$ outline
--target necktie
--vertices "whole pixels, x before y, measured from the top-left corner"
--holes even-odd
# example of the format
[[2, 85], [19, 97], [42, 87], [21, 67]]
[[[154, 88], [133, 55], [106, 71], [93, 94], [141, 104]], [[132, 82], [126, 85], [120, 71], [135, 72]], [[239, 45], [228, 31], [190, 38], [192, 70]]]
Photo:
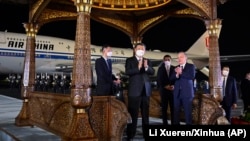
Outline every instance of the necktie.
[[111, 71], [111, 59], [107, 59], [108, 70], [109, 68]]
[[223, 98], [225, 96], [225, 92], [226, 82], [225, 77], [223, 77], [223, 84], [222, 89], [223, 87], [222, 93], [223, 91]]
[[167, 66], [166, 67], [167, 74], [169, 77], [169, 68], [171, 67]]

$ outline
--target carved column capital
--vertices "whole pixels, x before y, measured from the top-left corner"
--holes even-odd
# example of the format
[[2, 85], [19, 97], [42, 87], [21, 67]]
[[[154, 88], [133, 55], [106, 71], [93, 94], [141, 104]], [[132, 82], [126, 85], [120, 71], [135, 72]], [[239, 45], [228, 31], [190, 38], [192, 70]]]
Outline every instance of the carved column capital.
[[220, 32], [221, 24], [222, 20], [218, 19], [213, 19], [215, 20], [209, 20], [205, 21], [206, 27], [208, 31], [209, 36], [214, 36], [218, 37]]
[[23, 25], [25, 29], [27, 37], [35, 37], [39, 29], [39, 25], [34, 23], [24, 23]]
[[133, 46], [134, 47], [137, 43], [141, 43], [143, 38], [142, 36], [132, 36], [131, 38], [131, 42]]
[[93, 0], [74, 0], [74, 3], [77, 9], [77, 12], [85, 12], [90, 14], [91, 13], [92, 1]]

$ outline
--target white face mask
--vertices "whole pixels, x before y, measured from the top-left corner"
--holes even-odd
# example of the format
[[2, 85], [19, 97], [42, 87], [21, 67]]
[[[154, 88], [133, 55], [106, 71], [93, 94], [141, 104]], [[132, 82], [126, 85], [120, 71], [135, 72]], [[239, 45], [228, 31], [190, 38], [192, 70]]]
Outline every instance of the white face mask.
[[142, 57], [144, 55], [144, 51], [142, 50], [138, 50], [137, 49], [136, 54], [138, 57]]
[[230, 71], [223, 70], [222, 73], [224, 76], [228, 76], [229, 72]]
[[111, 52], [107, 52], [107, 56], [110, 57], [112, 56], [112, 52], [110, 51]]
[[164, 61], [165, 65], [168, 66], [170, 65], [170, 61]]

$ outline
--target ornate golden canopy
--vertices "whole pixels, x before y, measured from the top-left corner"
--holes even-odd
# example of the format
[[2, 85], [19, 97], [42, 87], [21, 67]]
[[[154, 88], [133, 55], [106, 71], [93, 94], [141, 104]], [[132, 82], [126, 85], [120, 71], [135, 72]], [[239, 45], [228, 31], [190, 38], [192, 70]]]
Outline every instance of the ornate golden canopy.
[[163, 5], [169, 4], [168, 3], [172, 0], [103, 0], [105, 1], [99, 0], [93, 0], [93, 7], [102, 9], [115, 10], [122, 10], [131, 11], [147, 9], [159, 7]]
[[[171, 16], [177, 16], [190, 17], [202, 19], [211, 19], [216, 18], [217, 14], [213, 12], [216, 7], [213, 7], [214, 3], [219, 4], [223, 2], [216, 0], [92, 0], [91, 18], [101, 23], [109, 25], [122, 31], [131, 37], [138, 37], [142, 36], [145, 31]], [[59, 20], [75, 20], [77, 15], [76, 8], [74, 4], [75, 0], [30, 0], [30, 16], [29, 21], [41, 25], [51, 22]]]

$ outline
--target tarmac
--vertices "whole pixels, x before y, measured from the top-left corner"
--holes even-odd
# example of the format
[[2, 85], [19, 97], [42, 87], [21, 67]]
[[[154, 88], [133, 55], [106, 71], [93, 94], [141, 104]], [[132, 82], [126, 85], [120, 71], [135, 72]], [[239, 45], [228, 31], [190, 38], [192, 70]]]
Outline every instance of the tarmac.
[[[15, 125], [15, 119], [19, 113], [22, 106], [22, 101], [20, 98], [16, 98], [12, 95], [16, 92], [13, 91], [8, 93], [4, 92], [4, 94], [0, 94], [0, 141], [61, 141], [60, 137], [47, 131], [35, 126], [28, 126], [20, 127]], [[141, 122], [141, 118], [138, 118], [138, 125], [136, 135], [133, 141], [144, 141], [144, 139], [142, 135]], [[238, 105], [239, 109], [232, 111], [232, 116], [240, 116], [242, 113], [242, 101], [243, 100], [239, 99]], [[158, 118], [154, 118], [150, 117], [150, 124], [157, 125], [162, 124], [162, 120]], [[122, 141], [126, 141], [126, 135], [124, 132], [124, 135], [122, 139]]]

